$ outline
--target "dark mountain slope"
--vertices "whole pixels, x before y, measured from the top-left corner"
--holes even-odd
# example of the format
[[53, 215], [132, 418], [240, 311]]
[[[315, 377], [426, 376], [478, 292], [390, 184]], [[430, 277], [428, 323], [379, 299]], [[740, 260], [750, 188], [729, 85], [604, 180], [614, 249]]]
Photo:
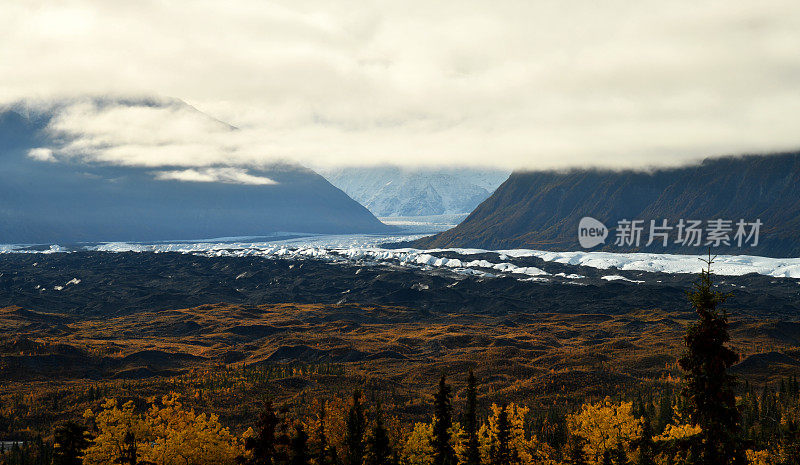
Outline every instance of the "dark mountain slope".
[[[273, 179], [277, 184], [263, 185], [210, 182], [187, 182], [157, 179], [152, 168], [110, 166], [73, 160], [41, 161], [28, 156], [29, 150], [53, 144], [45, 130], [51, 115], [41, 114], [31, 116], [19, 111], [7, 110], [0, 113], [0, 243], [39, 243], [91, 241], [137, 241], [191, 239], [227, 236], [262, 235], [279, 231], [323, 233], [369, 233], [387, 231], [388, 227], [379, 222], [370, 212], [315, 172], [297, 165], [281, 164], [262, 169], [249, 169], [246, 174]], [[177, 167], [160, 167], [157, 171], [186, 169]]]
[[[567, 172], [516, 172], [456, 228], [414, 242], [412, 246], [426, 248], [442, 247], [529, 248], [551, 250], [580, 250], [577, 238], [578, 223], [582, 217], [589, 216], [598, 219], [611, 229], [605, 246], [599, 246], [601, 250], [702, 253], [705, 247], [682, 247], [675, 243], [675, 230], [666, 249], [660, 242], [645, 248], [649, 232], [649, 220], [667, 220], [674, 227], [680, 219], [710, 220], [719, 218], [730, 220], [763, 221], [759, 244], [755, 247], [718, 247], [714, 252], [777, 256], [800, 256], [800, 153], [765, 156], [750, 156], [709, 159], [697, 166], [659, 170], [652, 172], [575, 170]], [[645, 219], [645, 229], [640, 247], [619, 247], [614, 245], [616, 224], [621, 219]]]

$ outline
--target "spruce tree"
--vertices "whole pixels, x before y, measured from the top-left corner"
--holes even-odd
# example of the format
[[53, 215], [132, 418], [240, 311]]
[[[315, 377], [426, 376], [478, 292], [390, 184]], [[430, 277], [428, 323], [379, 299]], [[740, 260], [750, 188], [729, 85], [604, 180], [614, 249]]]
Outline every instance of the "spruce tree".
[[673, 401], [672, 388], [670, 384], [667, 384], [661, 391], [660, 396], [658, 418], [657, 416], [656, 432], [659, 434], [663, 432], [667, 425], [672, 422], [673, 414]]
[[571, 465], [587, 465], [588, 461], [587, 455], [585, 451], [586, 439], [579, 435], [571, 435], [568, 444], [569, 447], [567, 463]]
[[784, 433], [781, 439], [780, 455], [777, 461], [778, 465], [800, 465], [800, 426], [796, 420], [788, 420], [786, 426]]
[[389, 437], [384, 425], [382, 411], [380, 402], [378, 402], [376, 408], [375, 422], [368, 444], [369, 448], [368, 465], [391, 465], [392, 453]]
[[465, 416], [464, 439], [464, 445], [465, 465], [480, 465], [481, 458], [480, 454], [478, 434], [477, 407], [476, 386], [476, 382], [473, 371], [470, 369], [467, 381], [467, 403]]
[[638, 448], [639, 452], [636, 464], [639, 465], [654, 465], [653, 451], [655, 444], [653, 440], [653, 433], [650, 418], [648, 414], [644, 415], [642, 425], [642, 432], [638, 442]]
[[123, 465], [136, 465], [138, 458], [138, 451], [135, 434], [131, 431], [127, 431], [124, 436], [120, 456], [118, 459], [119, 463]]
[[775, 393], [771, 387], [767, 385], [764, 389], [761, 400], [760, 422], [762, 439], [765, 443], [769, 441], [780, 434], [781, 422], [779, 408]]
[[318, 413], [318, 422], [316, 430], [316, 441], [318, 445], [318, 451], [316, 461], [317, 465], [331, 465], [331, 461], [329, 458], [330, 451], [326, 431], [326, 403], [324, 400], [320, 405], [320, 409]]
[[614, 465], [628, 465], [629, 463], [627, 453], [624, 446], [622, 442], [618, 442], [615, 446], [611, 451], [611, 458]]
[[510, 441], [511, 429], [507, 405], [503, 404], [498, 416], [496, 441], [497, 443], [494, 457], [492, 459], [492, 465], [512, 465], [512, 457]]
[[290, 443], [291, 454], [290, 465], [309, 465], [308, 448], [308, 436], [302, 424], [298, 422], [295, 426], [295, 431]]
[[346, 425], [345, 442], [347, 447], [346, 456], [346, 465], [363, 465], [364, 457], [364, 438], [366, 425], [363, 408], [361, 401], [361, 392], [358, 390], [354, 390], [351, 407], [347, 418]]
[[68, 421], [58, 426], [54, 431], [54, 442], [53, 465], [79, 465], [83, 462], [81, 457], [84, 449], [88, 447], [90, 443], [87, 437], [87, 432], [86, 428], [72, 421]]
[[457, 465], [457, 460], [455, 451], [450, 441], [450, 431], [452, 427], [452, 407], [450, 397], [451, 388], [446, 383], [444, 375], [440, 379], [437, 392], [434, 397], [434, 416], [432, 445], [434, 450], [433, 465]]
[[611, 452], [610, 450], [607, 450], [603, 453], [601, 465], [614, 465], [614, 463], [612, 459]]
[[719, 308], [729, 296], [714, 290], [711, 269], [713, 261], [709, 253], [708, 268], [702, 271], [700, 279], [689, 294], [689, 300], [700, 320], [689, 327], [684, 339], [687, 350], [679, 362], [682, 369], [686, 371], [686, 383], [683, 394], [692, 423], [701, 427], [700, 442], [695, 444], [697, 462], [706, 465], [743, 464], [746, 460], [740, 437], [740, 413], [737, 409], [734, 389], [736, 380], [727, 370], [738, 361], [738, 355], [725, 345], [730, 339], [728, 328], [728, 316], [724, 309]]
[[279, 421], [271, 401], [265, 401], [256, 426], [256, 436], [247, 438], [244, 445], [245, 449], [249, 452], [251, 456], [248, 462], [251, 465], [273, 465], [275, 456], [276, 431]]

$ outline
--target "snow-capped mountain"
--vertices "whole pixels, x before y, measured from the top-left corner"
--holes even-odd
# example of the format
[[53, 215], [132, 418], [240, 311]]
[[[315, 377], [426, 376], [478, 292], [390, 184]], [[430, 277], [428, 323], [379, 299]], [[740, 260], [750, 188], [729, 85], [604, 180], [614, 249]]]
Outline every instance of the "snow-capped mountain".
[[509, 172], [494, 169], [456, 168], [404, 168], [393, 166], [341, 168], [320, 171], [329, 181], [366, 207], [375, 215], [381, 217], [398, 217], [463, 214], [469, 213], [484, 200], [508, 177]]

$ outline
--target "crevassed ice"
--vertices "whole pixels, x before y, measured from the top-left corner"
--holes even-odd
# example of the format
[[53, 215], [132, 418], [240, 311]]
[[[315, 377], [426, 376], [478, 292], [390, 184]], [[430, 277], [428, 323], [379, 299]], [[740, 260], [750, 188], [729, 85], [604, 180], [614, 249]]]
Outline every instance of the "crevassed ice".
[[[309, 258], [334, 261], [364, 261], [394, 263], [405, 266], [443, 268], [454, 270], [478, 270], [482, 273], [505, 273], [528, 277], [548, 276], [548, 272], [536, 267], [520, 266], [508, 261], [518, 258], [535, 257], [550, 262], [607, 270], [613, 268], [620, 270], [673, 273], [697, 273], [703, 265], [701, 255], [687, 255], [644, 253], [585, 252], [584, 251], [556, 252], [527, 249], [493, 250], [462, 248], [419, 250], [415, 249], [383, 249], [378, 244], [403, 237], [335, 235], [329, 236], [320, 235], [269, 241], [225, 241], [213, 240], [192, 242], [156, 243], [150, 244], [117, 242], [83, 247], [79, 249], [113, 252], [172, 252], [221, 256], [271, 256], [285, 258]], [[742, 255], [721, 255], [715, 259], [714, 272], [719, 275], [735, 276], [753, 273], [776, 277], [800, 279], [800, 258], [772, 258]], [[67, 252], [65, 248], [55, 245], [46, 250], [32, 251], [17, 245], [0, 245], [0, 253], [48, 253]], [[463, 257], [485, 253], [495, 253], [499, 262], [482, 259], [469, 260]], [[583, 279], [579, 274], [560, 276], [570, 279]], [[458, 253], [462, 258], [447, 258], [445, 253]]]
[[623, 281], [635, 283], [643, 283], [646, 281], [636, 280], [632, 280], [623, 276], [619, 275], [605, 275], [607, 276], [602, 276], [601, 279], [608, 281]]

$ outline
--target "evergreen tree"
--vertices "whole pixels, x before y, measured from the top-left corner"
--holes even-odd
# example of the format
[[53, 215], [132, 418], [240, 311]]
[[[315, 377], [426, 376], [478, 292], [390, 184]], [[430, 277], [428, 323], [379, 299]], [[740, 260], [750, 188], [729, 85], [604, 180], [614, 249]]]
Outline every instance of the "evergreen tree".
[[652, 429], [650, 417], [646, 414], [643, 418], [642, 427], [642, 431], [640, 439], [638, 441], [639, 454], [636, 463], [638, 465], [653, 465], [655, 464], [653, 456], [654, 452], [653, 430]]
[[699, 318], [698, 322], [689, 327], [685, 336], [686, 353], [679, 361], [681, 368], [686, 371], [686, 385], [683, 392], [692, 423], [701, 427], [700, 442], [695, 444], [698, 462], [705, 465], [742, 464], [746, 462], [740, 436], [740, 414], [736, 406], [734, 390], [735, 378], [727, 371], [738, 359], [738, 355], [725, 345], [729, 340], [727, 313], [718, 307], [725, 302], [727, 295], [714, 291], [711, 270], [712, 259], [709, 254], [708, 270], [703, 270], [699, 281], [689, 294], [689, 299]]
[[511, 426], [508, 414], [508, 408], [506, 404], [503, 404], [498, 416], [496, 441], [497, 443], [491, 465], [512, 465], [512, 457], [510, 441]]
[[464, 445], [465, 465], [480, 465], [481, 460], [478, 435], [477, 407], [476, 386], [476, 382], [473, 371], [470, 370], [467, 381], [467, 404], [465, 416], [464, 436]]
[[783, 439], [783, 448], [782, 446], [783, 457], [781, 458], [780, 465], [800, 465], [800, 424], [794, 420], [788, 423], [786, 433]]
[[629, 463], [627, 453], [624, 446], [622, 442], [618, 442], [611, 452], [611, 458], [614, 465], [628, 465]]
[[275, 454], [272, 461], [276, 464], [288, 464], [291, 456], [291, 439], [293, 435], [293, 425], [288, 421], [280, 421], [281, 418], [288, 419], [289, 411], [289, 407], [284, 405], [277, 411], [278, 421], [275, 438]]
[[753, 388], [746, 382], [742, 418], [742, 429], [745, 435], [753, 433], [756, 425], [759, 421], [760, 415], [760, 408], [759, 399]]
[[535, 433], [538, 439], [543, 441], [555, 449], [560, 451], [567, 443], [569, 438], [569, 434], [567, 426], [566, 416], [562, 408], [554, 404], [549, 407], [543, 418], [536, 418], [535, 416], [533, 420]]
[[346, 465], [362, 465], [364, 460], [364, 438], [366, 425], [360, 391], [356, 390], [353, 394], [352, 404], [347, 418], [346, 425], [345, 442], [347, 447], [346, 456]]
[[324, 400], [320, 405], [320, 409], [318, 413], [318, 423], [316, 431], [316, 441], [318, 445], [318, 452], [316, 461], [317, 465], [331, 465], [332, 460], [330, 460], [330, 448], [326, 433], [326, 403]]
[[778, 388], [779, 399], [782, 404], [785, 403], [788, 397], [788, 393], [787, 386], [785, 381], [782, 377], [779, 383], [779, 390]]
[[86, 428], [71, 421], [68, 421], [58, 426], [54, 431], [54, 454], [53, 465], [80, 465], [82, 462], [82, 451], [91, 444], [87, 438], [87, 432]]
[[380, 403], [377, 403], [376, 409], [375, 424], [369, 439], [369, 465], [390, 465], [392, 456], [392, 452], [388, 435], [383, 422], [382, 411]]
[[671, 385], [667, 384], [662, 390], [660, 396], [658, 418], [657, 416], [656, 431], [658, 434], [662, 433], [668, 424], [672, 423], [673, 413], [673, 394]]
[[586, 439], [579, 435], [572, 435], [569, 440], [569, 447], [567, 463], [571, 465], [587, 465], [588, 461], [585, 450]]
[[290, 446], [291, 450], [291, 456], [290, 465], [309, 465], [308, 454], [308, 436], [302, 424], [298, 422], [295, 426], [295, 432], [291, 440]]
[[138, 458], [136, 440], [135, 435], [131, 431], [127, 431], [124, 436], [119, 459], [119, 463], [123, 465], [136, 465]]
[[450, 397], [451, 387], [446, 384], [444, 374], [440, 380], [437, 392], [434, 397], [434, 419], [432, 445], [434, 450], [433, 465], [457, 465], [457, 460], [455, 451], [450, 441], [450, 432], [452, 425], [452, 407]]
[[780, 434], [781, 422], [781, 416], [778, 404], [774, 390], [769, 386], [765, 386], [761, 399], [761, 410], [760, 414], [761, 432], [761, 439], [765, 442], [769, 442], [769, 440]]
[[256, 436], [247, 438], [244, 445], [245, 449], [252, 455], [248, 463], [251, 465], [272, 465], [275, 461], [276, 431], [279, 421], [271, 401], [266, 401], [259, 416], [259, 419], [256, 426]]
[[[645, 416], [651, 420], [651, 421], [656, 418], [656, 409], [652, 394], [651, 394], [647, 403], [645, 411]], [[652, 422], [651, 424], [651, 429], [652, 427]]]

